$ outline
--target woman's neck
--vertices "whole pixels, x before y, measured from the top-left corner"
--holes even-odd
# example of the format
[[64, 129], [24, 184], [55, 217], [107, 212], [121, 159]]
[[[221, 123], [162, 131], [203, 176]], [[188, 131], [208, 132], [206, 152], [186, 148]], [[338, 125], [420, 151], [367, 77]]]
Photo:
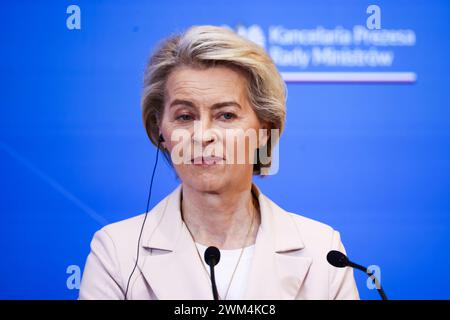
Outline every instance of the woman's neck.
[[257, 233], [260, 223], [260, 215], [258, 201], [252, 194], [251, 189], [251, 185], [245, 189], [237, 190], [228, 190], [221, 192], [202, 192], [191, 188], [183, 183], [181, 207], [182, 217], [193, 237], [196, 242], [208, 246], [215, 246], [221, 249], [238, 249], [255, 243]]

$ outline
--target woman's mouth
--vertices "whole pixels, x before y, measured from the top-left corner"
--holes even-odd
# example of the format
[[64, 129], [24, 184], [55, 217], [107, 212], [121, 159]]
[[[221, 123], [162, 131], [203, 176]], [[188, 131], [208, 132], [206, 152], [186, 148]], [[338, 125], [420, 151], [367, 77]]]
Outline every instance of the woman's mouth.
[[220, 157], [210, 156], [206, 156], [208, 157], [197, 157], [192, 159], [191, 162], [193, 164], [196, 166], [212, 166], [218, 164], [222, 164], [224, 163], [224, 159]]

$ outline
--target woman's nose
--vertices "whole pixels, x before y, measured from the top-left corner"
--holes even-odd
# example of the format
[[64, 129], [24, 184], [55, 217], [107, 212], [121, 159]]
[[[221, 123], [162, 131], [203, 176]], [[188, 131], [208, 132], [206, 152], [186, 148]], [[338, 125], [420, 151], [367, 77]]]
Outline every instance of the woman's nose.
[[211, 124], [211, 121], [205, 120], [198, 120], [200, 121], [195, 121], [194, 126], [193, 139], [195, 143], [200, 144], [207, 144], [216, 140], [217, 138], [216, 134], [217, 134]]

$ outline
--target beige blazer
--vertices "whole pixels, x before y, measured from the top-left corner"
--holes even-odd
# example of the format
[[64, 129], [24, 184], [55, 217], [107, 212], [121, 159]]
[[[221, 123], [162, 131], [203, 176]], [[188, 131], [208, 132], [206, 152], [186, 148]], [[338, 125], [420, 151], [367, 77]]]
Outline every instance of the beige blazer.
[[[251, 269], [246, 288], [244, 299], [360, 299], [351, 268], [338, 269], [329, 265], [325, 257], [330, 250], [338, 250], [345, 252], [339, 233], [325, 224], [285, 211], [261, 193], [256, 185], [252, 183], [252, 189], [258, 197], [261, 211], [261, 224], [257, 234]], [[141, 240], [139, 265], [131, 280], [127, 299], [213, 299], [210, 280], [197, 253], [195, 244], [181, 217], [180, 200], [182, 184], [181, 184], [149, 212]], [[135, 264], [137, 241], [144, 215], [140, 215], [135, 217], [109, 225], [96, 232], [91, 243], [91, 251], [86, 262], [78, 299], [123, 299], [128, 278]]]

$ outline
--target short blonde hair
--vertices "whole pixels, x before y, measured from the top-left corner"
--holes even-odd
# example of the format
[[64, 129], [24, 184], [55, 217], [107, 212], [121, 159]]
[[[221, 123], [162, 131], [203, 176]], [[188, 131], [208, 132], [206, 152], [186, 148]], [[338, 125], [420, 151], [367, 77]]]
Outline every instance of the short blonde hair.
[[[269, 129], [279, 129], [277, 137], [270, 135], [266, 146], [268, 156], [271, 157], [273, 147], [276, 143], [284, 128], [286, 113], [286, 96], [287, 92], [286, 85], [272, 60], [262, 47], [230, 30], [223, 27], [206, 25], [191, 27], [183, 33], [170, 36], [161, 42], [150, 58], [145, 71], [143, 94], [141, 104], [144, 124], [148, 135], [153, 144], [158, 145], [160, 130], [159, 126], [164, 111], [165, 93], [166, 82], [170, 73], [177, 67], [184, 66], [199, 68], [206, 68], [221, 65], [240, 70], [245, 74], [248, 80], [247, 93], [249, 101], [259, 120], [269, 125]], [[257, 157], [252, 173], [260, 175], [263, 167], [267, 170], [271, 165], [272, 160], [267, 164], [262, 164]], [[171, 159], [168, 151], [163, 149], [166, 159]]]

